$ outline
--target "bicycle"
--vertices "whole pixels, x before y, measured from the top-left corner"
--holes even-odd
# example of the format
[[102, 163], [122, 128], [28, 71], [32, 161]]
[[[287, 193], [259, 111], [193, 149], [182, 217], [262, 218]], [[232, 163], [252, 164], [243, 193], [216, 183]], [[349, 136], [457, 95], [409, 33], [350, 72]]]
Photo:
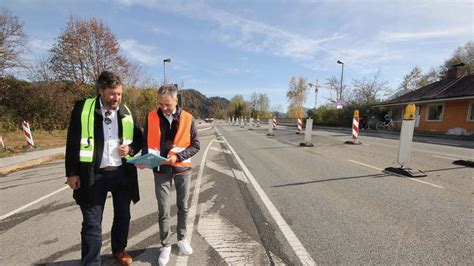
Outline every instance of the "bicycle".
[[386, 129], [390, 131], [394, 130], [393, 129], [393, 121], [391, 118], [388, 122], [384, 121], [381, 121], [376, 124], [376, 129], [379, 130]]

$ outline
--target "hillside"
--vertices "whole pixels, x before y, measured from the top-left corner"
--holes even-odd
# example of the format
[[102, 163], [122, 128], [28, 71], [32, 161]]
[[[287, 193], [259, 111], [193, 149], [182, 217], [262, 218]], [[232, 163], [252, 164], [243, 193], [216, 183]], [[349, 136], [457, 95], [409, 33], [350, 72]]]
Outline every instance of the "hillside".
[[182, 107], [186, 110], [193, 114], [194, 118], [201, 118], [212, 117], [217, 119], [224, 118], [229, 102], [230, 101], [226, 99], [221, 97], [212, 97], [208, 98], [204, 95], [198, 91], [193, 89], [182, 89], [184, 90], [179, 90], [179, 94], [181, 94]]

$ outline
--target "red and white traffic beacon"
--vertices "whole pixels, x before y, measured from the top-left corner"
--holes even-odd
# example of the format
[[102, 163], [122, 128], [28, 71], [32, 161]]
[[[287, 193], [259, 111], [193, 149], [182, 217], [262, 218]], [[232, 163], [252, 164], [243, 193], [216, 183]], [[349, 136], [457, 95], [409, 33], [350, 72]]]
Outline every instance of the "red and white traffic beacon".
[[359, 110], [355, 109], [357, 110], [354, 110], [353, 120], [352, 127], [352, 140], [350, 141], [346, 141], [343, 143], [347, 144], [360, 145], [361, 143], [361, 142], [357, 140], [359, 132]]
[[392, 167], [385, 168], [384, 172], [399, 175], [411, 177], [421, 177], [428, 176], [422, 171], [413, 169], [406, 167], [410, 159], [412, 143], [413, 136], [415, 124], [415, 112], [416, 108], [414, 104], [409, 104], [405, 109], [404, 115], [401, 128], [399, 149], [398, 156], [398, 163], [402, 166], [398, 168]]

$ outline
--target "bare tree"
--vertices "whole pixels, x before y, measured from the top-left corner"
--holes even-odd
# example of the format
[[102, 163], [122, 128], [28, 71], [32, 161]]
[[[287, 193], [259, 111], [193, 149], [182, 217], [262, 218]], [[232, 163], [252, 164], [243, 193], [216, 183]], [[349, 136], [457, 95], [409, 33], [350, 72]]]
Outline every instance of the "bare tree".
[[31, 63], [27, 68], [28, 72], [28, 76], [30, 80], [34, 81], [38, 81], [49, 82], [54, 80], [54, 73], [52, 73], [50, 65], [50, 60], [47, 56], [43, 56], [38, 58], [35, 62]]
[[103, 70], [112, 70], [118, 73], [123, 77], [127, 76], [130, 64], [119, 52], [119, 42], [115, 36], [106, 25], [94, 18], [86, 20], [82, 20], [71, 17], [67, 24], [66, 28], [60, 35], [57, 41], [50, 50], [51, 56], [51, 65], [52, 71], [56, 74], [59, 79], [85, 84], [93, 83], [98, 77]]
[[20, 21], [18, 17], [13, 15], [11, 12], [4, 8], [0, 8], [0, 74], [3, 75], [6, 70], [18, 67], [24, 66], [22, 61], [21, 54], [26, 51], [27, 38], [23, 30], [23, 25]]
[[[330, 96], [327, 100], [333, 104], [336, 104], [338, 92], [341, 92], [342, 98], [343, 99], [348, 100], [346, 99], [350, 98], [350, 93], [348, 93], [348, 86], [343, 84], [342, 89], [341, 88], [340, 79], [334, 76], [326, 80], [325, 87], [326, 88], [330, 91]], [[335, 97], [333, 93], [335, 93]]]
[[382, 92], [386, 92], [388, 89], [388, 82], [382, 79], [382, 75], [381, 70], [378, 70], [371, 79], [364, 78], [359, 80], [355, 78], [352, 82], [353, 90], [353, 96], [355, 101], [359, 103], [372, 103], [376, 102]]

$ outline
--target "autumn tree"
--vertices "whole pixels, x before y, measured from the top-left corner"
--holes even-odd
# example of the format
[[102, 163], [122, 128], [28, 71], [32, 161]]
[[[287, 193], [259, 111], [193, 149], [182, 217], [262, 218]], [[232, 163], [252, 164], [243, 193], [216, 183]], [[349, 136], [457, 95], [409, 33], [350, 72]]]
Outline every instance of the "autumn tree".
[[307, 84], [305, 79], [301, 77], [292, 77], [289, 83], [289, 89], [287, 93], [287, 98], [289, 102], [288, 113], [288, 118], [298, 118], [304, 116], [304, 108], [303, 106], [306, 100], [307, 92]]
[[26, 49], [27, 38], [23, 30], [23, 25], [20, 21], [18, 17], [12, 14], [11, 12], [4, 8], [0, 8], [0, 75], [3, 76], [6, 70], [14, 68], [23, 66], [21, 55]]
[[50, 52], [51, 56], [50, 61], [52, 70], [59, 79], [69, 81], [76, 83], [89, 84], [95, 81], [103, 70], [113, 70], [123, 77], [127, 76], [129, 67], [129, 63], [125, 57], [120, 54], [119, 47], [119, 43], [116, 37], [106, 25], [94, 18], [86, 20], [76, 19], [71, 17], [67, 23], [67, 27], [59, 36], [56, 43], [51, 47]]

